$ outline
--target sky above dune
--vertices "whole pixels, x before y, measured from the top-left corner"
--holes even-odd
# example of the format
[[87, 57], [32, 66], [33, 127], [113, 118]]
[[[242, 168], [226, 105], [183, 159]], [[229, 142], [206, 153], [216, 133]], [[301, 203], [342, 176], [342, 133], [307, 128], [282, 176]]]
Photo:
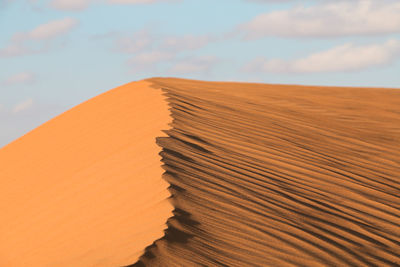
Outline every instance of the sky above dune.
[[0, 0], [0, 148], [8, 143], [60, 113], [92, 97], [124, 83], [154, 76], [170, 76], [196, 79], [274, 83], [346, 86], [400, 87], [400, 2], [389, 0], [355, 0], [341, 1], [325, 0], [307, 1], [285, 0], [150, 0]]

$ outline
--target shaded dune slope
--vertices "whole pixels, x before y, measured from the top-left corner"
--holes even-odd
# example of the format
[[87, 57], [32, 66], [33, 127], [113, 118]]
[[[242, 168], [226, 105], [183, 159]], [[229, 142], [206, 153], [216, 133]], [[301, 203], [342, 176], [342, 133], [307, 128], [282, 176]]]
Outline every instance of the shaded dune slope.
[[200, 82], [176, 79], [156, 79], [148, 80], [164, 91], [171, 108], [172, 128], [165, 133], [169, 136], [157, 138], [165, 171], [163, 178], [170, 183], [174, 215], [168, 222], [164, 237], [154, 242], [134, 266], [400, 266], [400, 94], [398, 90], [380, 89], [286, 86], [251, 84]]
[[0, 266], [8, 267], [83, 266], [118, 266], [127, 265], [138, 260], [145, 248], [155, 240], [163, 236], [166, 220], [172, 216], [172, 207], [169, 201], [168, 183], [161, 178], [163, 171], [160, 165], [159, 148], [155, 142], [157, 136], [163, 136], [161, 130], [168, 129], [169, 113], [167, 104], [160, 91], [150, 87], [150, 83], [142, 81], [130, 83], [98, 96], [62, 114], [0, 150]]

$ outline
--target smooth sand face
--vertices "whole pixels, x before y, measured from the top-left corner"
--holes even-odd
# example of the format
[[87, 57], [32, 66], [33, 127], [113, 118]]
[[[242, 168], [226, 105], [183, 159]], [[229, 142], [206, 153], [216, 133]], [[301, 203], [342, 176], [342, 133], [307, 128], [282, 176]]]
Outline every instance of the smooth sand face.
[[160, 148], [156, 145], [155, 138], [163, 135], [161, 130], [168, 129], [169, 115], [167, 103], [159, 90], [150, 87], [148, 82], [142, 81], [124, 85], [92, 99], [59, 116], [5, 147], [0, 150], [0, 266], [120, 266], [134, 263], [143, 252], [144, 248], [163, 235], [166, 221], [172, 214], [172, 207], [167, 199], [170, 195], [167, 189], [168, 183], [161, 179], [163, 171], [160, 165]]

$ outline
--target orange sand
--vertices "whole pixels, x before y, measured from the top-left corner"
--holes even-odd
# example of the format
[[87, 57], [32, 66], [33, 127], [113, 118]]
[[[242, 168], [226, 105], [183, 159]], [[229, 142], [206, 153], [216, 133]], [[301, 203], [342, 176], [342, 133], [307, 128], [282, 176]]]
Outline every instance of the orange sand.
[[131, 264], [135, 266], [274, 266], [400, 266], [400, 90], [372, 88], [346, 88], [210, 82], [156, 78], [119, 87], [70, 110], [0, 150], [0, 266], [119, 266]]
[[257, 266], [261, 267], [270, 266], [355, 266], [400, 266], [400, 90], [372, 88], [346, 88], [193, 81], [178, 79], [151, 79], [155, 86], [163, 89], [171, 106], [172, 128], [166, 132], [169, 136], [156, 139], [163, 148], [164, 178], [170, 183], [175, 216], [169, 219], [167, 234], [148, 249], [136, 266]]
[[172, 205], [166, 200], [170, 195], [167, 189], [168, 185], [161, 177], [163, 171], [160, 166], [160, 149], [155, 142], [156, 137], [162, 135], [161, 130], [168, 129], [169, 114], [168, 107], [160, 91], [149, 87], [149, 83], [142, 81], [124, 85], [92, 99], [55, 118], [0, 150], [0, 266], [118, 266], [132, 264], [143, 252], [144, 248], [162, 236], [167, 218], [171, 216]]

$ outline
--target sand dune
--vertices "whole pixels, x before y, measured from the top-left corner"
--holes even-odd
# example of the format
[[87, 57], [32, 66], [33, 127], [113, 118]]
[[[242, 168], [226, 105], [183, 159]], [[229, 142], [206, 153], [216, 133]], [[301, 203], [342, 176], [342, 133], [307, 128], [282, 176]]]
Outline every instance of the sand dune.
[[120, 266], [134, 263], [143, 252], [144, 248], [162, 236], [167, 218], [171, 216], [172, 207], [167, 199], [170, 195], [167, 189], [168, 184], [161, 178], [163, 171], [160, 165], [159, 148], [154, 141], [156, 137], [162, 135], [161, 130], [168, 129], [169, 114], [167, 105], [160, 91], [149, 87], [148, 82], [135, 82], [112, 90], [76, 107], [54, 119], [0, 150], [0, 266]]
[[228, 83], [210, 83], [171, 79], [152, 79], [151, 81], [166, 92], [174, 121], [168, 137], [158, 138], [158, 144], [163, 147], [164, 177], [172, 185], [173, 203], [175, 207], [175, 217], [170, 219], [166, 236], [150, 247], [137, 266], [391, 266], [400, 265], [400, 92], [396, 90], [286, 86]]
[[176, 79], [155, 78], [122, 86], [89, 101], [56, 118], [0, 150], [0, 201], [4, 219], [0, 223], [0, 266], [147, 266], [400, 266], [400, 91], [391, 89], [285, 86], [258, 84], [204, 82]]

